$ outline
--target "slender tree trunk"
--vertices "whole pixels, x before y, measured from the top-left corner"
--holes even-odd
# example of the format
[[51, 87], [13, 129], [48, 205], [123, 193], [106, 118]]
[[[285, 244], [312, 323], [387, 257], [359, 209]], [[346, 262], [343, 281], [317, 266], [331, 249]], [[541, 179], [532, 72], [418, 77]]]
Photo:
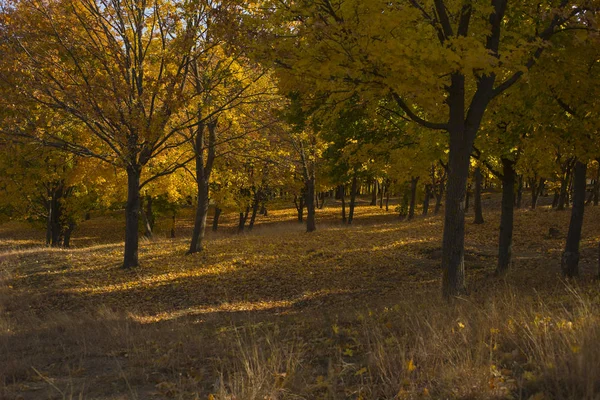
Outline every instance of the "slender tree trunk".
[[573, 204], [570, 223], [566, 243], [565, 250], [562, 256], [561, 264], [563, 275], [570, 277], [578, 276], [579, 272], [578, 264], [580, 255], [579, 250], [585, 205], [586, 177], [587, 163], [577, 161], [574, 168], [574, 187]]
[[413, 219], [415, 214], [416, 198], [417, 186], [419, 179], [418, 175], [417, 177], [412, 177], [411, 180], [411, 193], [409, 210], [408, 215], [408, 220], [412, 220]]
[[522, 199], [524, 184], [522, 175], [518, 175], [518, 185], [516, 197], [516, 208], [520, 209], [522, 206]]
[[252, 208], [252, 212], [250, 220], [248, 227], [248, 230], [252, 230], [258, 213], [260, 202], [262, 196], [262, 192], [260, 188], [255, 194], [254, 197]]
[[347, 223], [346, 213], [345, 194], [345, 189], [344, 185], [340, 185], [339, 187], [338, 185], [338, 195], [341, 202], [342, 223], [345, 224]]
[[136, 165], [127, 167], [128, 187], [128, 196], [126, 206], [126, 229], [125, 244], [123, 268], [127, 269], [139, 266], [138, 250], [139, 246], [139, 235], [138, 228], [140, 208], [140, 185], [141, 167]]
[[475, 182], [474, 195], [474, 211], [475, 215], [474, 220], [474, 224], [484, 224], [484, 219], [482, 209], [482, 176], [480, 167], [476, 167], [474, 173]]
[[385, 207], [387, 213], [389, 210], [390, 191], [390, 186], [391, 184], [389, 180], [388, 180], [386, 184], [386, 194]]
[[188, 255], [202, 251], [203, 241], [204, 240], [209, 206], [208, 188], [208, 184], [203, 178], [199, 178], [200, 182], [197, 183], [198, 199], [196, 210], [194, 227]]
[[568, 199], [569, 185], [571, 177], [571, 168], [568, 164], [565, 170], [561, 179], [561, 184], [558, 201], [557, 208], [558, 211], [564, 210], [568, 203]]
[[536, 177], [532, 177], [534, 178], [530, 178], [529, 183], [530, 181], [531, 197], [531, 208], [532, 210], [536, 208], [539, 195], [539, 188], [537, 184], [538, 181]]
[[386, 191], [385, 180], [382, 180], [382, 181], [379, 187], [380, 187], [379, 194], [379, 205], [380, 209], [384, 209], [383, 208], [384, 192]]
[[467, 186], [466, 192], [465, 209], [465, 213], [467, 213], [469, 212], [470, 204], [471, 190], [471, 186], [469, 183]]
[[501, 218], [499, 240], [499, 245], [498, 262], [496, 271], [497, 275], [504, 275], [508, 270], [511, 263], [514, 216], [515, 185], [516, 179], [516, 173], [514, 167], [515, 163], [513, 160], [502, 158], [503, 171], [502, 180], [502, 197]]
[[434, 214], [438, 214], [440, 210], [442, 205], [442, 201], [445, 189], [446, 183], [446, 173], [445, 173], [440, 180], [436, 188], [436, 202], [434, 210]]
[[171, 238], [175, 238], [176, 237], [175, 230], [176, 215], [175, 211], [173, 211], [172, 220], [171, 230], [170, 235]]
[[378, 181], [377, 179], [373, 179], [372, 191], [371, 194], [372, 196], [370, 205], [372, 206], [376, 206], [377, 205], [378, 185]]
[[352, 224], [353, 220], [355, 205], [357, 190], [357, 178], [355, 174], [352, 179], [350, 198], [349, 213], [348, 220], [348, 224]]
[[[187, 254], [197, 253], [202, 251], [206, 229], [209, 204], [209, 187], [213, 164], [215, 157], [216, 131], [217, 121], [212, 121], [207, 124], [208, 132], [208, 141], [207, 146], [205, 146], [205, 138], [204, 125], [200, 125], [197, 129], [194, 142], [194, 147], [196, 167], [196, 174], [197, 196], [198, 198], [193, 232], [189, 250]], [[205, 160], [205, 148], [208, 147], [207, 155]]]
[[600, 158], [596, 160], [598, 164], [596, 175], [595, 183], [593, 189], [594, 193], [593, 198], [593, 202], [594, 206], [598, 206], [599, 202], [600, 192]]
[[245, 212], [240, 212], [239, 219], [238, 229], [238, 233], [242, 233], [244, 231], [245, 225], [249, 215], [250, 209], [250, 208], [248, 205]]
[[152, 230], [153, 232], [153, 222], [151, 221], [152, 217], [152, 197], [148, 195], [145, 196], [146, 202], [146, 210], [141, 203], [141, 205], [142, 214], [144, 225], [144, 231], [145, 229], [144, 235], [146, 238], [151, 239], [153, 235]]
[[431, 185], [426, 183], [425, 188], [425, 195], [423, 203], [423, 209], [422, 214], [423, 216], [427, 216], [430, 202], [431, 190]]
[[215, 213], [213, 219], [212, 226], [212, 230], [213, 232], [217, 232], [219, 223], [219, 219], [222, 212], [222, 209], [217, 206], [215, 208]]
[[47, 216], [46, 221], [46, 246], [50, 246], [52, 242], [52, 233], [53, 203], [52, 199], [53, 195], [50, 191], [49, 189], [46, 201]]
[[299, 223], [303, 223], [304, 206], [304, 193], [303, 194], [302, 192], [300, 196], [294, 195], [294, 202], [297, 212], [297, 219]]
[[69, 248], [70, 246], [70, 242], [72, 234], [76, 226], [77, 225], [73, 222], [69, 222], [62, 232], [63, 242], [63, 247], [65, 248]]
[[315, 186], [315, 177], [311, 174], [310, 178], [306, 182], [307, 199], [306, 203], [307, 213], [307, 227], [306, 232], [312, 232], [316, 230], [316, 213], [314, 200]]
[[559, 204], [560, 192], [558, 189], [556, 189], [553, 197], [552, 208], [557, 208], [558, 204]]

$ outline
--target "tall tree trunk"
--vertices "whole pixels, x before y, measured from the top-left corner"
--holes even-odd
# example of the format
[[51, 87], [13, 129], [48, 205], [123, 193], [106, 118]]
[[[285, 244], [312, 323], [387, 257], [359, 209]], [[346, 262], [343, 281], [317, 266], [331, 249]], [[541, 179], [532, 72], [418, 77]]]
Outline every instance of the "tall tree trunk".
[[138, 250], [139, 246], [139, 235], [138, 228], [140, 208], [140, 186], [141, 166], [127, 166], [128, 188], [128, 196], [126, 206], [126, 229], [125, 244], [123, 268], [127, 269], [139, 266]]
[[473, 224], [484, 224], [484, 219], [482, 209], [482, 175], [480, 167], [476, 167], [474, 173], [475, 182], [474, 193], [474, 213], [475, 215]]
[[391, 183], [389, 179], [388, 180], [386, 183], [386, 194], [385, 207], [387, 213], [389, 210], [390, 191], [390, 187]]
[[443, 196], [445, 191], [447, 173], [445, 171], [444, 174], [441, 178], [437, 185], [435, 192], [436, 198], [436, 202], [434, 210], [434, 214], [438, 214], [441, 208]]
[[567, 205], [568, 207], [568, 198], [569, 186], [571, 178], [571, 164], [569, 160], [563, 172], [561, 179], [561, 185], [558, 199], [557, 210], [564, 210]]
[[465, 207], [465, 213], [468, 213], [469, 211], [470, 205], [471, 189], [471, 185], [469, 184], [467, 184], [466, 194]]
[[596, 160], [598, 164], [596, 175], [595, 183], [593, 189], [594, 192], [593, 197], [593, 202], [594, 206], [598, 206], [599, 202], [600, 192], [600, 157]]
[[522, 199], [524, 184], [522, 175], [518, 175], [518, 184], [516, 198], [516, 208], [520, 209], [522, 206]]
[[215, 208], [215, 213], [213, 219], [212, 226], [212, 230], [213, 232], [217, 232], [219, 223], [219, 219], [222, 212], [222, 209], [217, 206]]
[[377, 179], [373, 179], [372, 191], [371, 194], [372, 196], [370, 205], [372, 206], [376, 206], [377, 205], [378, 185], [378, 181]]
[[198, 198], [195, 216], [194, 227], [192, 234], [192, 238], [190, 243], [190, 247], [187, 254], [197, 253], [202, 251], [203, 241], [204, 240], [209, 206], [209, 190], [208, 183], [203, 178], [199, 178], [197, 184]]
[[315, 178], [313, 174], [312, 174], [306, 182], [306, 194], [307, 199], [306, 203], [307, 213], [307, 225], [306, 232], [312, 232], [316, 230], [316, 212], [314, 200], [315, 188]]
[[303, 223], [303, 218], [305, 204], [304, 206], [304, 191], [303, 191], [300, 196], [294, 195], [294, 202], [297, 212], [297, 219], [299, 223]]
[[430, 202], [431, 190], [431, 184], [426, 184], [425, 187], [425, 194], [423, 204], [423, 209], [422, 214], [423, 216], [427, 216]]
[[560, 190], [558, 189], [556, 189], [553, 197], [552, 208], [557, 208], [557, 207], [559, 203], [560, 194]]
[[537, 177], [534, 177], [529, 179], [530, 186], [531, 192], [531, 208], [532, 210], [536, 208], [537, 207], [537, 203], [539, 196], [539, 189], [540, 189], [537, 183], [538, 182]]
[[347, 223], [346, 211], [345, 196], [345, 189], [344, 185], [339, 185], [338, 188], [338, 195], [341, 202], [342, 223], [345, 224]]
[[379, 196], [379, 205], [380, 209], [383, 209], [383, 205], [384, 193], [386, 191], [385, 180], [382, 180], [380, 185]]
[[[141, 211], [143, 219], [144, 225], [144, 231], [145, 229], [144, 235], [146, 238], [151, 239], [153, 235], [152, 230], [153, 232], [153, 219], [152, 212], [153, 214], [152, 205], [152, 198], [150, 195], [146, 195], [145, 198], [146, 201], [145, 206], [146, 206], [145, 210], [142, 203], [141, 206]], [[143, 200], [141, 199], [141, 204]]]
[[72, 234], [76, 226], [75, 222], [70, 221], [64, 228], [62, 234], [63, 239], [62, 244], [64, 248], [69, 248], [70, 246], [70, 242]]
[[240, 212], [239, 216], [238, 233], [242, 233], [244, 230], [246, 222], [247, 221], [250, 210], [250, 208], [251, 207], [247, 206], [245, 212]]
[[417, 186], [419, 179], [418, 175], [417, 177], [412, 177], [411, 180], [411, 193], [409, 210], [408, 215], [408, 220], [412, 220], [413, 219], [415, 214], [416, 198]]
[[353, 220], [355, 205], [357, 190], [358, 190], [357, 185], [357, 178], [355, 174], [352, 179], [350, 198], [349, 212], [348, 219], [348, 224], [352, 224]]
[[[209, 187], [213, 164], [216, 156], [216, 132], [217, 120], [207, 123], [208, 133], [208, 144], [205, 143], [205, 138], [204, 125], [200, 125], [197, 129], [194, 142], [197, 194], [198, 199], [193, 231], [189, 249], [187, 254], [197, 253], [202, 251], [206, 229], [209, 204]], [[207, 152], [206, 159], [204, 153]]]
[[46, 246], [50, 246], [52, 242], [52, 231], [53, 207], [53, 203], [52, 199], [54, 195], [50, 190], [47, 190], [46, 207], [47, 211], [46, 224]]
[[497, 275], [504, 275], [508, 270], [511, 263], [514, 216], [515, 185], [516, 179], [516, 173], [514, 167], [515, 163], [513, 160], [502, 158], [501, 160], [503, 168], [502, 179], [502, 195], [501, 218], [499, 240], [498, 262], [496, 271]]
[[578, 263], [580, 255], [579, 250], [585, 205], [586, 177], [587, 163], [577, 161], [574, 168], [574, 187], [573, 204], [570, 223], [566, 243], [565, 250], [562, 256], [561, 264], [563, 275], [570, 277], [576, 277], [579, 273]]
[[171, 238], [175, 238], [176, 236], [175, 231], [176, 213], [177, 212], [173, 211], [172, 220], [171, 230], [170, 235]]
[[446, 200], [442, 248], [442, 266], [443, 272], [442, 283], [443, 295], [446, 299], [466, 292], [464, 257], [465, 220], [465, 206], [466, 188], [470, 163], [470, 155], [473, 144], [471, 140], [462, 140], [465, 134], [464, 129], [461, 133], [450, 132], [450, 148], [448, 166]]
[[255, 194], [252, 206], [252, 212], [248, 227], [248, 230], [252, 230], [258, 213], [260, 202], [262, 195], [262, 190], [258, 189]]

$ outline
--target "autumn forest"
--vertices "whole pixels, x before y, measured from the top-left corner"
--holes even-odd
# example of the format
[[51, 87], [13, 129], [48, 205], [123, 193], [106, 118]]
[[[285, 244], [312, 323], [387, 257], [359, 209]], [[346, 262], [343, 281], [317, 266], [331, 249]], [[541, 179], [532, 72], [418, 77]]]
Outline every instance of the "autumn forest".
[[211, 400], [346, 399], [600, 399], [600, 37], [599, 0], [0, 0], [0, 399], [207, 399]]

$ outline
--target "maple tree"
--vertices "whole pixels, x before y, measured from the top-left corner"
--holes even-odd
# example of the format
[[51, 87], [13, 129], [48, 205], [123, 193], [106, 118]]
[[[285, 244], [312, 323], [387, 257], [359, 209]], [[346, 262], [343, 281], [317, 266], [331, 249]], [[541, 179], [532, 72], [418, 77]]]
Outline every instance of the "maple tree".
[[[198, 6], [197, 2], [170, 2], [159, 0], [110, 0], [56, 1], [22, 0], [15, 3], [12, 9], [7, 11], [3, 21], [5, 41], [11, 45], [9, 56], [20, 73], [16, 82], [17, 94], [42, 106], [67, 114], [87, 127], [87, 134], [67, 139], [39, 129], [35, 134], [41, 140], [79, 155], [97, 158], [126, 171], [128, 179], [128, 197], [126, 209], [126, 229], [123, 268], [138, 266], [138, 222], [140, 207], [140, 189], [148, 182], [181, 166], [178, 161], [168, 165], [163, 170], [141, 180], [144, 167], [155, 157], [177, 145], [173, 141], [177, 133], [194, 122], [172, 118], [185, 103], [183, 78], [188, 72], [202, 20], [189, 12]], [[9, 132], [15, 136], [28, 132]]]
[[513, 2], [498, 0], [483, 4], [466, 1], [409, 1], [400, 4], [374, 1], [337, 0], [322, 1], [266, 2], [268, 12], [276, 12], [275, 23], [263, 31], [263, 35], [273, 37], [276, 54], [271, 57], [289, 82], [308, 81], [322, 92], [329, 92], [335, 104], [355, 92], [376, 101], [385, 97], [392, 99], [407, 118], [424, 127], [448, 132], [449, 140], [448, 181], [447, 185], [443, 247], [443, 291], [446, 298], [465, 292], [464, 258], [464, 203], [472, 146], [490, 102], [517, 83], [537, 62], [554, 35], [580, 26], [587, 28], [586, 14], [595, 4], [565, 1], [540, 5], [536, 2]]

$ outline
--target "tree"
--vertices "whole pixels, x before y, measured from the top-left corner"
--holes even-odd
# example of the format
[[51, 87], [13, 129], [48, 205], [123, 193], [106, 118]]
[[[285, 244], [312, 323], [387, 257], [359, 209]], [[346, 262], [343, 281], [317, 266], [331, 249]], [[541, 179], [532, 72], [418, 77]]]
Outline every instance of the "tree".
[[576, 23], [587, 8], [563, 0], [558, 7], [539, 6], [537, 2], [512, 2], [509, 8], [507, 0], [493, 0], [491, 5], [467, 1], [454, 2], [439, 0], [430, 2], [410, 1], [405, 4], [351, 0], [333, 2], [325, 0], [314, 2], [272, 2], [268, 12], [278, 11], [275, 21], [283, 26], [283, 32], [276, 31], [275, 43], [279, 44], [275, 59], [290, 85], [302, 78], [317, 84], [317, 94], [323, 88], [331, 88], [332, 102], [338, 102], [355, 92], [372, 99], [391, 98], [399, 111], [407, 118], [426, 128], [447, 131], [449, 139], [448, 179], [443, 240], [443, 293], [446, 298], [465, 292], [464, 255], [464, 203], [471, 150], [485, 113], [491, 101], [518, 82], [528, 69], [534, 66], [546, 47], [547, 41], [562, 27]]
[[[3, 75], [18, 73], [16, 96], [67, 115], [85, 125], [89, 134], [67, 139], [45, 131], [37, 131], [35, 137], [43, 142], [83, 156], [95, 157], [127, 172], [126, 234], [123, 268], [138, 266], [138, 221], [140, 209], [140, 189], [150, 181], [181, 167], [181, 160], [177, 160], [152, 176], [143, 177], [144, 169], [153, 158], [179, 144], [174, 141], [177, 132], [192, 125], [192, 121], [174, 117], [186, 102], [184, 84], [194, 52], [197, 36], [202, 34], [203, 21], [189, 11], [201, 5], [196, 1], [130, 0], [18, 0], [4, 18], [4, 40], [11, 45], [10, 58], [16, 69], [3, 71]], [[10, 132], [17, 135], [24, 132]]]

